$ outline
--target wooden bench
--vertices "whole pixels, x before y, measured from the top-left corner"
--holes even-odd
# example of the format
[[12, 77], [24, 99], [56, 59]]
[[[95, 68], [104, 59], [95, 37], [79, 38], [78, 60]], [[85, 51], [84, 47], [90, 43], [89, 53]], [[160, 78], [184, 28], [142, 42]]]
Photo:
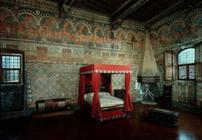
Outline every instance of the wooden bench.
[[72, 105], [69, 101], [71, 100], [67, 98], [58, 98], [56, 99], [52, 99], [40, 100], [36, 101], [36, 112], [32, 113], [32, 118], [36, 119], [50, 117], [58, 116], [62, 116], [62, 115], [64, 116], [69, 115], [74, 113], [74, 110]]
[[176, 127], [178, 122], [178, 117], [179, 113], [177, 112], [172, 111], [158, 108], [155, 108], [149, 111], [149, 119], [158, 123], [172, 127]]
[[36, 101], [36, 110], [38, 113], [45, 112], [49, 112], [63, 110], [71, 110], [72, 108], [71, 109], [71, 104], [69, 102], [70, 99], [66, 98], [59, 98], [55, 99], [51, 99], [41, 100]]

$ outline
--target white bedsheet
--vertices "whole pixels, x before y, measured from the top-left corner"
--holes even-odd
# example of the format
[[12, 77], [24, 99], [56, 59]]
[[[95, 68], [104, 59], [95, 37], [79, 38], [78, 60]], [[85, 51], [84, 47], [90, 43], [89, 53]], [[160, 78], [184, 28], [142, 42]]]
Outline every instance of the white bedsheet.
[[[105, 92], [100, 92], [99, 95], [100, 100], [100, 104], [101, 108], [105, 108], [116, 107], [123, 107], [124, 105], [124, 101], [121, 99], [110, 95], [109, 93]], [[88, 93], [84, 95], [84, 100], [88, 102], [90, 104], [92, 104], [92, 101], [94, 93]]]

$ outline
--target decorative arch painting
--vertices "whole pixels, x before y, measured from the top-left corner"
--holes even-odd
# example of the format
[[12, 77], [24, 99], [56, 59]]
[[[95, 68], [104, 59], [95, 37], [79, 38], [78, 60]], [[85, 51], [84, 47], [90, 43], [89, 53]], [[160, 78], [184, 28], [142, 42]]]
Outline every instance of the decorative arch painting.
[[72, 22], [68, 20], [63, 20], [65, 21], [60, 22], [59, 26], [59, 30], [58, 34], [59, 40], [65, 43], [68, 43], [73, 44], [73, 43], [75, 39], [74, 32], [75, 34], [75, 28]]
[[[36, 41], [44, 43], [56, 43], [69, 44], [83, 46], [89, 46], [102, 48], [119, 49], [127, 47], [127, 43], [132, 44], [133, 47], [141, 48], [143, 43], [144, 34], [142, 31], [140, 34], [138, 30], [133, 33], [138, 34], [137, 37], [134, 35], [128, 36], [127, 33], [130, 29], [125, 29], [121, 27], [118, 30], [112, 31], [109, 25], [106, 25], [101, 23], [91, 24], [84, 20], [77, 19], [72, 20], [71, 18], [63, 19], [58, 19], [52, 16], [48, 16], [47, 14], [43, 15], [43, 11], [35, 13], [34, 11], [30, 10], [23, 9], [17, 12], [14, 12], [8, 9], [4, 8], [0, 8], [0, 32], [3, 37], [20, 39], [21, 40], [25, 40]], [[113, 31], [114, 37], [111, 36]]]
[[187, 42], [185, 41], [191, 40], [200, 39], [202, 35], [202, 9], [200, 8], [190, 11], [187, 15], [186, 13], [186, 9], [184, 12], [179, 13], [176, 15], [172, 15], [165, 20], [164, 24], [156, 25], [154, 23], [153, 27], [156, 27], [152, 30], [156, 31], [159, 37], [159, 45], [162, 47], [167, 47], [175, 44], [178, 43]]
[[54, 42], [58, 40], [58, 33], [59, 29], [57, 27], [57, 23], [55, 19], [51, 17], [43, 17], [41, 20], [39, 30], [40, 35], [42, 40], [46, 42]]
[[101, 28], [100, 27], [96, 27], [94, 33], [94, 40], [97, 46], [101, 46], [104, 42], [104, 34]]
[[18, 15], [18, 25], [17, 30], [18, 36], [23, 37], [25, 39], [33, 39], [37, 40], [39, 36], [38, 30], [39, 26], [37, 24], [37, 18], [33, 15], [32, 15], [29, 13], [22, 13]]
[[[16, 36], [17, 28], [16, 29], [17, 25], [17, 22], [16, 17], [14, 13], [8, 9], [2, 8], [0, 8], [0, 31], [2, 35], [2, 36], [7, 37], [12, 37]], [[11, 34], [14, 33], [16, 34]]]

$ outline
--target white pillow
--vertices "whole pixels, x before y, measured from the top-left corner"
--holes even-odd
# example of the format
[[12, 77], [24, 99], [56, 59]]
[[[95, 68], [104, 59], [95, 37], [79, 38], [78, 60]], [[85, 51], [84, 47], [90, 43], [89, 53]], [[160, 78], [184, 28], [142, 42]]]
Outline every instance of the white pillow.
[[87, 98], [91, 97], [92, 98], [94, 94], [93, 92], [89, 93], [86, 93], [84, 94], [84, 98], [89, 97]]
[[[87, 98], [93, 98], [94, 93], [93, 92], [91, 93], [86, 93], [84, 96], [85, 100]], [[108, 96], [110, 96], [110, 93], [108, 92], [99, 92], [99, 97]]]
[[102, 96], [110, 96], [110, 93], [108, 92], [99, 92], [99, 95]]

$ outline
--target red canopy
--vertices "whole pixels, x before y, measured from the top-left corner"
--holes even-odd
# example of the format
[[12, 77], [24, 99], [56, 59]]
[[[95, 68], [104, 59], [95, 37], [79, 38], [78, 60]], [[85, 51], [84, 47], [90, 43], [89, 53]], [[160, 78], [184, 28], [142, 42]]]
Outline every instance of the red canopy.
[[81, 74], [94, 73], [94, 72], [97, 73], [132, 73], [131, 68], [131, 66], [129, 65], [115, 65], [99, 64], [94, 64], [86, 66], [80, 68], [80, 72]]
[[[109, 77], [109, 74], [114, 74], [119, 73], [125, 74], [125, 90], [124, 107], [124, 111], [127, 112], [132, 111], [132, 104], [130, 96], [130, 85], [131, 73], [132, 73], [130, 65], [115, 65], [97, 64], [93, 64], [91, 65], [85, 66], [80, 68], [80, 86], [78, 102], [82, 107], [84, 103], [84, 98], [85, 86], [87, 83], [92, 85], [92, 89], [94, 93], [92, 104], [92, 107], [91, 116], [95, 118], [101, 118], [104, 116], [106, 116], [106, 111], [104, 115], [100, 107], [99, 95], [98, 95], [101, 83], [103, 80], [104, 82], [103, 84], [108, 88], [110, 93], [112, 92], [111, 89], [112, 91], [111, 75]], [[117, 114], [117, 113], [113, 111], [113, 114]]]

